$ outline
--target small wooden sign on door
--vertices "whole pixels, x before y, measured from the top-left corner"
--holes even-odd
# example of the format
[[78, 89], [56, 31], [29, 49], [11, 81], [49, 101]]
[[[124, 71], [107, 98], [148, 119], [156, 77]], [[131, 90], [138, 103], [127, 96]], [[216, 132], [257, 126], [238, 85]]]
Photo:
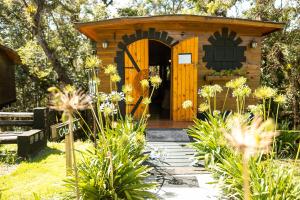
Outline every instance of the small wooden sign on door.
[[182, 53], [178, 55], [178, 63], [181, 64], [191, 64], [192, 62], [192, 54], [190, 53]]

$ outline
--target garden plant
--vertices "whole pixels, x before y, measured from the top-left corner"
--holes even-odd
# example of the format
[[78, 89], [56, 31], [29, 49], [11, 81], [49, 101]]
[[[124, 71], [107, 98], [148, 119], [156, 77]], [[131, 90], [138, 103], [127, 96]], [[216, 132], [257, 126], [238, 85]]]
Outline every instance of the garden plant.
[[[260, 104], [248, 106], [247, 111], [245, 107], [247, 99], [251, 94], [251, 89], [246, 85], [247, 80], [242, 77], [230, 81], [226, 84], [227, 90], [224, 103], [225, 104], [230, 91], [236, 99], [236, 111], [228, 113], [215, 110], [217, 100], [217, 93], [223, 90], [219, 85], [205, 86], [199, 91], [199, 95], [204, 98], [206, 102], [200, 104], [199, 109], [205, 116], [205, 120], [195, 119], [195, 123], [188, 131], [195, 141], [192, 145], [197, 151], [197, 158], [205, 161], [206, 166], [220, 182], [224, 195], [231, 199], [300, 199], [300, 187], [299, 176], [296, 172], [299, 167], [299, 132], [288, 130], [287, 125], [278, 123], [278, 118], [280, 107], [285, 105], [286, 99], [284, 95], [278, 94], [276, 90], [266, 86], [262, 86], [256, 89], [252, 95], [259, 100]], [[276, 108], [275, 117], [275, 124], [271, 117], [273, 103]]]
[[[66, 181], [66, 186], [70, 189], [69, 198], [86, 199], [157, 199], [156, 195], [150, 192], [156, 185], [155, 183], [147, 182], [146, 179], [149, 175], [150, 167], [143, 164], [149, 156], [144, 153], [145, 143], [145, 137], [144, 135], [148, 116], [147, 112], [154, 90], [158, 88], [161, 82], [160, 77], [156, 76], [141, 81], [141, 85], [144, 90], [148, 90], [150, 84], [153, 86], [149, 96], [144, 98], [143, 102], [145, 108], [140, 119], [136, 120], [130, 115], [122, 116], [119, 105], [123, 100], [127, 104], [132, 101], [132, 86], [128, 85], [124, 85], [122, 91], [118, 91], [117, 83], [121, 80], [114, 65], [108, 65], [103, 68], [104, 72], [109, 76], [110, 82], [110, 93], [96, 92], [88, 96], [76, 91], [73, 87], [68, 86], [62, 92], [56, 88], [49, 89], [53, 94], [52, 102], [51, 106], [62, 111], [68, 115], [68, 119], [72, 125], [73, 114], [81, 116], [78, 110], [83, 109], [90, 109], [96, 125], [94, 130], [89, 129], [85, 130], [87, 135], [95, 135], [95, 146], [86, 151], [81, 152], [81, 158], [76, 166], [75, 152], [73, 155], [73, 164], [74, 173]], [[96, 76], [95, 68], [99, 67], [101, 63], [96, 56], [91, 56], [86, 61], [86, 65], [92, 72], [92, 80], [95, 87], [94, 91], [98, 91], [98, 87], [100, 82]], [[72, 132], [71, 130], [71, 148], [73, 152], [75, 151]]]

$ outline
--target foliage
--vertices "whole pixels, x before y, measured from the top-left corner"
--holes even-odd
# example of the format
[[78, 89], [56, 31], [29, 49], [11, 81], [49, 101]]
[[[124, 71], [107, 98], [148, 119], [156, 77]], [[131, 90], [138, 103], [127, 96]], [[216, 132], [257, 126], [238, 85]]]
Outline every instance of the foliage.
[[[83, 158], [78, 167], [79, 177], [79, 188], [83, 199], [143, 199], [147, 198], [156, 199], [155, 195], [146, 190], [153, 188], [154, 184], [145, 182], [145, 178], [148, 176], [148, 172], [151, 168], [147, 166], [143, 165], [143, 163], [147, 158], [147, 156], [143, 155], [144, 143], [144, 134], [142, 129], [135, 130], [134, 124], [131, 120], [127, 119], [124, 121], [119, 121], [117, 127], [112, 129], [106, 129], [106, 140], [99, 139], [97, 148], [91, 150], [83, 153]], [[72, 189], [75, 185], [75, 178], [68, 181], [67, 186]], [[105, 148], [109, 145], [109, 151]]]
[[265, 38], [262, 42], [262, 82], [265, 84], [285, 93], [288, 97], [288, 107], [285, 109], [293, 112], [293, 125], [295, 129], [300, 122], [300, 103], [300, 84], [299, 80], [300, 68], [300, 60], [299, 49], [300, 45], [299, 18], [300, 1], [294, 0], [279, 3], [277, 0], [270, 0], [268, 1], [261, 1], [254, 3], [250, 9], [245, 12], [245, 17], [253, 19], [259, 19], [287, 23], [283, 31], [274, 33]]
[[[278, 164], [273, 164], [272, 161], [261, 161], [260, 158], [252, 158], [249, 162], [250, 171], [250, 175], [251, 179], [250, 184], [252, 195], [252, 200], [273, 199], [299, 199], [300, 185], [295, 176], [294, 168], [288, 168], [281, 166]], [[242, 199], [244, 195], [243, 189], [243, 183], [241, 157], [233, 153], [227, 154], [224, 158], [220, 156], [219, 161], [213, 169], [214, 175], [221, 179], [222, 187], [224, 192], [232, 199]]]
[[[110, 83], [110, 93], [98, 92], [98, 84], [95, 85], [94, 93], [90, 94], [93, 98], [93, 105], [91, 109], [96, 126], [94, 130], [87, 130], [87, 134], [94, 135], [95, 145], [94, 149], [90, 151], [82, 152], [83, 158], [78, 167], [78, 178], [75, 172], [75, 176], [67, 180], [67, 186], [70, 190], [70, 196], [74, 195], [74, 188], [80, 188], [76, 195], [78, 199], [78, 193], [82, 199], [156, 199], [156, 196], [148, 190], [156, 186], [155, 184], [146, 182], [146, 179], [149, 175], [148, 171], [151, 169], [149, 166], [143, 165], [148, 156], [144, 155], [145, 138], [144, 134], [147, 120], [147, 109], [151, 100], [154, 90], [158, 88], [162, 81], [159, 76], [150, 77], [146, 88], [145, 81], [141, 83], [145, 91], [149, 88], [149, 81], [153, 87], [149, 95], [145, 95], [143, 101], [145, 107], [142, 115], [137, 122], [130, 115], [122, 116], [119, 105], [125, 100], [126, 108], [128, 112], [128, 106], [127, 97], [133, 93], [131, 85], [124, 85], [122, 88], [125, 93], [117, 91], [117, 83], [120, 79], [115, 65], [110, 64], [104, 67], [104, 73], [109, 77]], [[95, 70], [98, 65], [90, 63], [98, 63], [97, 58], [93, 57], [86, 60], [86, 65], [91, 71], [90, 81], [98, 83]], [[62, 109], [66, 111], [67, 107]]]
[[72, 1], [65, 1], [55, 0], [51, 1], [45, 0], [38, 1], [34, 0], [29, 0], [19, 1], [13, 0], [11, 1], [3, 1], [0, 5], [0, 24], [1, 30], [0, 34], [1, 42], [10, 47], [17, 50], [22, 60], [22, 64], [16, 68], [17, 101], [10, 110], [31, 110], [33, 107], [46, 105], [47, 88], [51, 85], [56, 85], [70, 83], [82, 88], [86, 88], [87, 80], [86, 74], [82, 66], [83, 60], [92, 53], [92, 44], [77, 31], [73, 25], [74, 22], [94, 20], [98, 20], [107, 17], [106, 8], [103, 4], [98, 4], [95, 7], [94, 4], [101, 1], [80, 0]]
[[189, 135], [196, 141], [191, 144], [197, 151], [196, 158], [200, 160], [204, 160], [207, 167], [208, 166], [213, 165], [218, 162], [218, 155], [222, 155], [229, 150], [228, 149], [223, 132], [226, 128], [225, 116], [218, 115], [212, 116], [214, 115], [208, 113], [205, 120], [197, 119], [194, 120], [194, 125], [190, 128], [188, 130]]
[[228, 69], [230, 70], [226, 70], [216, 71], [214, 70], [211, 74], [211, 75], [216, 76], [242, 76], [246, 74], [246, 72], [242, 69], [233, 69], [235, 70]]
[[[254, 95], [257, 99], [261, 100], [262, 104], [251, 107], [262, 107], [262, 112], [258, 112], [248, 113], [243, 109], [245, 103], [241, 104], [238, 102], [245, 102], [251, 91], [243, 92], [243, 89], [248, 87], [245, 78], [237, 78], [226, 83], [227, 90], [226, 99], [230, 88], [232, 91], [232, 95], [237, 97], [237, 113], [224, 114], [223, 116], [214, 110], [208, 109], [209, 113], [204, 113], [206, 119], [202, 120], [196, 119], [194, 124], [188, 131], [189, 135], [195, 140], [192, 145], [197, 151], [197, 158], [204, 160], [207, 167], [212, 171], [215, 176], [221, 180], [223, 191], [227, 194], [230, 199], [298, 199], [300, 184], [295, 175], [294, 163], [289, 162], [289, 167], [280, 166], [275, 159], [288, 157], [297, 159], [299, 155], [299, 146], [298, 142], [300, 135], [297, 131], [288, 131], [288, 124], [281, 127], [280, 135], [276, 137], [276, 132], [277, 118], [279, 107], [284, 105], [286, 96], [282, 95], [278, 95], [276, 90], [270, 87], [262, 86], [255, 90]], [[203, 86], [199, 93], [203, 97], [207, 97], [206, 100], [210, 107], [210, 98], [217, 96], [213, 91], [213, 86]], [[270, 119], [271, 101], [273, 98], [277, 105], [276, 123], [275, 126], [271, 126]], [[264, 122], [257, 117], [263, 116]], [[204, 111], [203, 106], [198, 110]], [[230, 143], [234, 148], [230, 147]]]

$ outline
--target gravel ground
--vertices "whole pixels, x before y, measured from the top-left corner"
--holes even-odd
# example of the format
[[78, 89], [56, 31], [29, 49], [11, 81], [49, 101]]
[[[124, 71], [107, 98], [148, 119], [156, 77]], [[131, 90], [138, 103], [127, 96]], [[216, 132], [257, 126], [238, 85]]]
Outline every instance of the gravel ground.
[[12, 165], [4, 164], [0, 164], [0, 176], [2, 176], [12, 173], [15, 169], [16, 171], [16, 169], [18, 165], [16, 164]]

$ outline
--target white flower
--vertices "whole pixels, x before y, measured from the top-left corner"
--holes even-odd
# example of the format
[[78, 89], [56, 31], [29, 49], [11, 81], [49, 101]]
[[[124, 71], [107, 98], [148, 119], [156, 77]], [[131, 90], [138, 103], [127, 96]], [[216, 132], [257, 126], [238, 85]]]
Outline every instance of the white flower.
[[274, 131], [274, 127], [272, 121], [268, 120], [263, 122], [261, 118], [255, 118], [250, 125], [246, 124], [241, 117], [235, 117], [232, 121], [231, 129], [230, 133], [225, 134], [225, 136], [232, 146], [238, 150], [248, 158], [253, 155], [260, 152], [267, 153], [270, 149], [270, 145], [273, 139], [276, 134]]
[[275, 102], [281, 105], [286, 103], [286, 96], [284, 95], [277, 95], [274, 99]]
[[115, 66], [116, 65], [110, 64], [104, 69], [104, 73], [107, 74], [108, 74], [112, 75], [117, 73], [117, 67]]
[[122, 92], [113, 91], [109, 94], [109, 98], [111, 101], [116, 103], [117, 102], [124, 100], [124, 93]]
[[122, 81], [121, 80], [121, 78], [118, 74], [114, 74], [112, 75], [111, 76], [111, 81], [115, 83], [118, 82]]
[[191, 108], [193, 105], [192, 101], [191, 100], [187, 100], [182, 103], [182, 108], [185, 109]]
[[106, 94], [102, 92], [100, 92], [99, 94], [99, 98], [98, 96], [100, 102], [104, 102], [109, 100], [109, 96]]
[[162, 82], [162, 79], [157, 75], [155, 76], [150, 77], [150, 80], [151, 84], [154, 88], [158, 88]]
[[131, 93], [133, 90], [132, 85], [128, 84], [124, 85], [123, 84], [122, 91], [126, 94]]
[[207, 112], [205, 111], [209, 110], [209, 105], [206, 103], [201, 103], [199, 106], [198, 111], [201, 112]]
[[258, 88], [257, 88], [254, 93], [254, 96], [259, 99], [268, 99], [274, 97], [276, 94], [276, 89], [271, 88], [271, 87], [266, 86], [262, 86]]
[[101, 104], [100, 107], [100, 111], [104, 113], [105, 116], [112, 115], [117, 113], [117, 110], [114, 104], [109, 102], [105, 102]]
[[147, 97], [145, 97], [142, 102], [143, 104], [148, 105], [151, 103], [151, 99]]
[[143, 89], [150, 87], [149, 86], [149, 81], [146, 79], [144, 79], [140, 81], [140, 83]]

